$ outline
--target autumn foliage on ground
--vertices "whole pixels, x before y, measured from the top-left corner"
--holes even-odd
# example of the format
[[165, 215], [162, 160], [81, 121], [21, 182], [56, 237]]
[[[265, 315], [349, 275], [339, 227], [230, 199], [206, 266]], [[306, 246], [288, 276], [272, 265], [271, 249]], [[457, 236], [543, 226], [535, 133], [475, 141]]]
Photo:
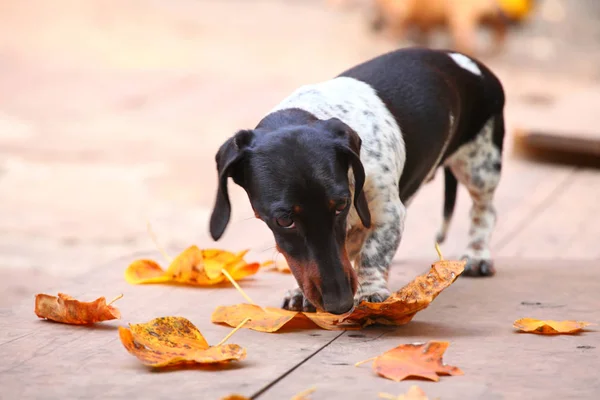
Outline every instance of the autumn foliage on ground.
[[137, 260], [130, 264], [125, 273], [126, 282], [133, 284], [154, 283], [175, 283], [202, 286], [209, 286], [218, 284], [227, 280], [226, 272], [235, 280], [240, 280], [257, 273], [260, 267], [260, 263], [246, 263], [244, 257], [248, 250], [237, 253], [214, 249], [201, 250], [196, 246], [190, 246], [177, 256], [164, 271], [159, 264], [154, 261], [146, 259]]
[[35, 314], [40, 318], [46, 319], [62, 323], [76, 325], [86, 325], [120, 318], [121, 314], [119, 310], [111, 305], [115, 301], [123, 296], [119, 296], [107, 304], [105, 298], [101, 297], [92, 302], [81, 302], [68, 295], [59, 292], [57, 297], [45, 294], [37, 294], [35, 300]]
[[[384, 377], [395, 381], [399, 381], [410, 378], [421, 378], [430, 380], [435, 382], [439, 381], [439, 375], [464, 375], [463, 371], [454, 366], [444, 365], [442, 359], [445, 352], [449, 345], [449, 342], [439, 342], [433, 341], [423, 344], [411, 344], [401, 345], [367, 361], [373, 360], [372, 368], [378, 374]], [[359, 362], [357, 366], [363, 363]]]
[[244, 327], [263, 332], [275, 332], [283, 328], [310, 328], [319, 327], [325, 329], [357, 329], [377, 323], [388, 325], [400, 325], [408, 323], [417, 312], [425, 308], [446, 288], [455, 281], [464, 269], [465, 261], [441, 261], [434, 262], [427, 274], [418, 277], [400, 290], [381, 303], [362, 302], [351, 312], [345, 315], [337, 315], [326, 313], [308, 313], [289, 311], [280, 309], [249, 304], [241, 304], [230, 306], [219, 306], [213, 313], [211, 318], [214, 323], [222, 323], [231, 326], [236, 326], [244, 319], [248, 317], [253, 320]]
[[130, 324], [128, 328], [119, 326], [119, 334], [121, 341], [127, 350], [144, 364], [153, 367], [163, 367], [181, 364], [216, 364], [243, 360], [246, 356], [246, 350], [235, 344], [219, 344], [215, 346], [209, 346], [200, 331], [188, 320], [182, 317], [164, 317], [140, 324]]

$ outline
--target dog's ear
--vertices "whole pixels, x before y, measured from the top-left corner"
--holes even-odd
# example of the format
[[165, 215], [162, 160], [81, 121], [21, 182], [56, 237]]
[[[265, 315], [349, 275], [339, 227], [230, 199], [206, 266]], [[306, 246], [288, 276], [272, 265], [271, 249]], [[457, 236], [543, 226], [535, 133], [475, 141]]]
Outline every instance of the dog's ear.
[[229, 177], [232, 177], [235, 183], [243, 186], [243, 171], [239, 166], [255, 134], [250, 130], [243, 130], [238, 132], [232, 137], [222, 144], [217, 153], [216, 158], [218, 177], [218, 187], [215, 202], [210, 221], [210, 231], [212, 238], [216, 241], [222, 236], [230, 219], [231, 209], [227, 185]]
[[360, 152], [362, 141], [356, 132], [346, 124], [337, 118], [332, 118], [325, 121], [328, 130], [333, 133], [340, 141], [339, 149], [346, 157], [350, 166], [352, 167], [355, 182], [353, 203], [362, 222], [365, 228], [371, 227], [371, 217], [366, 197], [363, 188], [365, 181], [365, 173], [363, 165], [360, 159]]

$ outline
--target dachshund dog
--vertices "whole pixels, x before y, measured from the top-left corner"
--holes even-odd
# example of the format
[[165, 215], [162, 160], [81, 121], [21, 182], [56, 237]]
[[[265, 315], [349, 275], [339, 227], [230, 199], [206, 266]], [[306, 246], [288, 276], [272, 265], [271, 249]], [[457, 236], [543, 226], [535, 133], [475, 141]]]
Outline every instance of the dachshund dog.
[[210, 233], [215, 241], [222, 236], [229, 222], [231, 209], [227, 186], [230, 177], [245, 190], [256, 216], [269, 227], [299, 286], [285, 294], [283, 305], [285, 309], [311, 311], [317, 309], [341, 315], [362, 301], [383, 302], [390, 294], [387, 283], [389, 267], [401, 241], [408, 204], [422, 185], [432, 179], [437, 169], [443, 166], [445, 178], [444, 223], [436, 239], [444, 241], [454, 208], [458, 182], [466, 186], [472, 198], [471, 226], [468, 245], [464, 254], [467, 263], [464, 275], [489, 276], [495, 274], [489, 244], [496, 220], [493, 196], [500, 179], [504, 130], [504, 92], [501, 83], [491, 71], [479, 61], [457, 52], [417, 48], [410, 48], [387, 53], [358, 65], [329, 80], [301, 87], [267, 113], [254, 129], [242, 129], [220, 146], [216, 158], [219, 184], [210, 223]]

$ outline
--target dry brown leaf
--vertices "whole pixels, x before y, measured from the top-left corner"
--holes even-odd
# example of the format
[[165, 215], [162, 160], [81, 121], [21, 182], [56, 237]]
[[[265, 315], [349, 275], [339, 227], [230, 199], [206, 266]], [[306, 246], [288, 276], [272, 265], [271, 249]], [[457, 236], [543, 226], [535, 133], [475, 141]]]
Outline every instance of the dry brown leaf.
[[380, 393], [379, 396], [380, 398], [392, 400], [429, 400], [425, 393], [422, 389], [415, 385], [412, 385], [406, 393], [396, 396], [386, 393]]
[[105, 298], [101, 297], [92, 302], [83, 302], [76, 300], [70, 296], [62, 293], [58, 293], [58, 297], [44, 294], [37, 294], [35, 300], [35, 312], [38, 317], [66, 324], [81, 325], [87, 325], [99, 322], [116, 319], [120, 319], [121, 315], [119, 310], [111, 305], [115, 301], [121, 298], [122, 294], [107, 304]]
[[595, 324], [583, 321], [564, 320], [566, 321], [542, 320], [527, 318], [523, 318], [514, 322], [513, 327], [523, 332], [547, 335], [566, 334], [570, 334], [578, 332], [582, 330], [587, 326]]
[[[419, 277], [381, 303], [362, 302], [351, 313], [340, 315], [319, 312], [315, 313], [307, 313], [288, 311], [280, 309], [246, 304], [241, 304], [230, 306], [219, 306], [213, 313], [211, 317], [212, 322], [236, 326], [247, 317], [253, 320], [244, 327], [264, 332], [275, 332], [284, 327], [291, 321], [300, 324], [294, 328], [301, 327], [312, 328], [316, 325], [326, 330], [347, 329], [356, 329], [376, 323], [391, 325], [401, 325], [410, 322], [416, 313], [425, 308], [436, 298], [439, 293], [455, 281], [464, 269], [465, 261], [441, 261], [434, 262], [429, 272]], [[307, 320], [313, 321], [311, 325]]]
[[433, 341], [423, 344], [411, 344], [401, 345], [384, 353], [379, 356], [373, 358], [356, 364], [357, 366], [365, 362], [373, 360], [372, 369], [383, 377], [396, 381], [400, 381], [411, 377], [428, 379], [434, 381], [439, 381], [439, 375], [463, 375], [464, 373], [457, 367], [445, 365], [442, 362], [443, 355], [449, 345], [449, 342], [440, 342]]
[[221, 344], [214, 346], [209, 346], [199, 330], [188, 320], [182, 317], [163, 317], [154, 319], [146, 323], [138, 324], [130, 324], [128, 328], [119, 326], [119, 334], [121, 341], [126, 349], [140, 360], [143, 364], [154, 367], [162, 367], [183, 364], [219, 364], [243, 360], [246, 356], [246, 350], [235, 344]]
[[191, 246], [185, 250], [173, 260], [166, 271], [161, 268], [159, 264], [151, 260], [141, 259], [130, 264], [125, 273], [125, 280], [131, 284], [154, 283], [166, 283], [171, 282], [191, 285], [206, 286], [218, 284], [227, 280], [222, 270], [226, 271], [236, 280], [240, 280], [250, 275], [256, 274], [260, 267], [259, 263], [248, 264], [243, 260], [248, 250], [243, 251], [237, 254], [222, 250], [212, 249], [201, 250], [196, 246]]

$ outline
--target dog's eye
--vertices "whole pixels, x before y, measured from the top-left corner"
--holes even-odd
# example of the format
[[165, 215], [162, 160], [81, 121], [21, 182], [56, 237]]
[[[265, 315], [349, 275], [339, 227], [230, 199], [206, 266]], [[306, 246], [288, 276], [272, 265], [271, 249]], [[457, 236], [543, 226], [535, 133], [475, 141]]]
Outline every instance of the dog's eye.
[[295, 224], [293, 220], [289, 217], [280, 217], [276, 219], [277, 226], [278, 225], [283, 228], [290, 229], [295, 227]]
[[347, 207], [348, 203], [347, 201], [343, 201], [336, 206], [335, 211], [336, 215], [338, 215], [342, 213]]

